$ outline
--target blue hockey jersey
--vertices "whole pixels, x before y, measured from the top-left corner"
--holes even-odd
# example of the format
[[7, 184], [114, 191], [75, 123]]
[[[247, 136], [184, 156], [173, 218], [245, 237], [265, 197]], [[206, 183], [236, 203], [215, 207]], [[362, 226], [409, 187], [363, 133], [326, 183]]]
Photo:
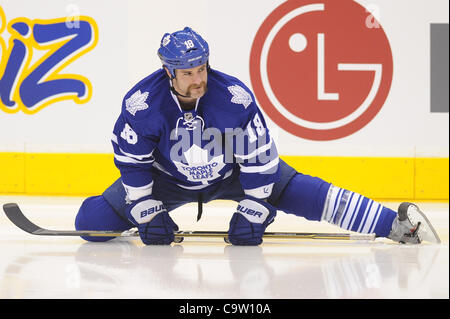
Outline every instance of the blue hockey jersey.
[[121, 113], [114, 126], [112, 141], [114, 152], [114, 161], [121, 174], [123, 184], [130, 200], [134, 200], [152, 193], [153, 182], [152, 171], [156, 169], [172, 183], [189, 190], [202, 190], [229, 177], [234, 170], [239, 170], [239, 179], [246, 194], [259, 198], [267, 198], [271, 194], [273, 185], [279, 178], [279, 159], [276, 147], [252, 93], [241, 81], [236, 78], [211, 69], [208, 76], [206, 93], [197, 100], [195, 108], [188, 110], [183, 110], [174, 94], [170, 91], [170, 82], [162, 68], [142, 80], [127, 93], [123, 100]]

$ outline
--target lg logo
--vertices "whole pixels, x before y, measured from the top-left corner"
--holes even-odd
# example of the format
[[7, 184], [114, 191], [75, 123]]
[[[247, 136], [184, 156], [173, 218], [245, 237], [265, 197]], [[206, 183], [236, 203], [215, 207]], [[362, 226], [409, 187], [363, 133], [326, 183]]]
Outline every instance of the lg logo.
[[362, 6], [351, 0], [334, 1], [330, 0], [314, 2], [307, 0], [289, 0], [278, 7], [267, 17], [257, 32], [251, 49], [250, 68], [251, 81], [257, 98], [262, 108], [277, 125], [299, 137], [314, 140], [331, 140], [341, 138], [354, 133], [369, 123], [383, 106], [390, 89], [393, 72], [392, 54], [388, 40], [379, 22]]

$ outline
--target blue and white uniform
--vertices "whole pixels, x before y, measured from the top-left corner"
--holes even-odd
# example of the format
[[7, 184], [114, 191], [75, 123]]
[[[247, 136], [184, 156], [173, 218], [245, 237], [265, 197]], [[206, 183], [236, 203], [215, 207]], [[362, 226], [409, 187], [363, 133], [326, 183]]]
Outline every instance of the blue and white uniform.
[[277, 150], [263, 117], [250, 90], [238, 79], [215, 70], [210, 71], [208, 77], [207, 92], [198, 100], [194, 109], [186, 111], [182, 109], [176, 96], [171, 92], [168, 79], [164, 70], [158, 70], [141, 81], [128, 92], [123, 101], [121, 113], [115, 125], [112, 139], [116, 165], [120, 171], [123, 184], [131, 200], [151, 194], [153, 186], [152, 168], [159, 170], [169, 182], [188, 190], [202, 190], [231, 176], [234, 170], [240, 170], [239, 179], [246, 194], [259, 198], [270, 197], [274, 183], [279, 179], [279, 159]]
[[[126, 209], [140, 200], [162, 203], [167, 213], [189, 202], [205, 203], [217, 199], [225, 199], [253, 203], [258, 202], [262, 205], [270, 204], [273, 211], [278, 210], [311, 220], [326, 221], [345, 229], [387, 237], [397, 213], [361, 195], [335, 186], [319, 178], [299, 173], [279, 158], [277, 149], [251, 91], [237, 78], [209, 68], [209, 45], [195, 32], [187, 26], [184, 30], [163, 35], [158, 53], [164, 67], [140, 81], [124, 96], [121, 112], [114, 126], [112, 140], [115, 163], [122, 176], [100, 195], [87, 198], [80, 207], [75, 222], [76, 230], [125, 230], [136, 226], [126, 217]], [[171, 87], [177, 69], [187, 69], [197, 67], [205, 64], [209, 71], [207, 79], [207, 92], [197, 100], [194, 107], [188, 110], [183, 109]], [[103, 241], [111, 239], [110, 237], [83, 237], [88, 240]]]

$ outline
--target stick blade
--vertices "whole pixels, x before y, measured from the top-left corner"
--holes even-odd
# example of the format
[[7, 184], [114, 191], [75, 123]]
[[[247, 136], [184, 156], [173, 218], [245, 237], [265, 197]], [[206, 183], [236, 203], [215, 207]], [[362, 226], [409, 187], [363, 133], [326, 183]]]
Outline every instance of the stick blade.
[[23, 213], [19, 207], [17, 203], [9, 203], [3, 205], [3, 209], [6, 215], [11, 221], [15, 225], [19, 228], [28, 233], [35, 235], [58, 236], [80, 236], [103, 237], [131, 237], [138, 236], [137, 232], [125, 231], [108, 231], [74, 230], [53, 230], [45, 229], [36, 225], [27, 218]]
[[41, 228], [30, 221], [23, 213], [19, 207], [17, 203], [8, 203], [3, 205], [3, 209], [6, 215], [10, 220], [10, 221], [18, 227], [26, 232], [33, 234], [37, 231], [41, 229]]

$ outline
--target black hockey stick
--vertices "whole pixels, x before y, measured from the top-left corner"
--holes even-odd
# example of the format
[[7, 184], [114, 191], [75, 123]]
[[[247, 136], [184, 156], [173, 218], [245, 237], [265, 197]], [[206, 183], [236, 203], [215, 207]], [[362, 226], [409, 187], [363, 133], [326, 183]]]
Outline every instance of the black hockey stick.
[[[50, 230], [39, 227], [28, 219], [22, 212], [17, 203], [9, 203], [3, 205], [3, 209], [7, 217], [18, 227], [24, 231], [34, 235], [60, 236], [64, 236], [117, 237], [134, 237], [139, 236], [138, 231], [99, 231], [77, 230]], [[266, 238], [293, 239], [318, 239], [341, 240], [375, 240], [375, 234], [360, 234], [338, 233], [305, 233], [283, 232], [266, 232], [263, 237]], [[181, 242], [184, 237], [194, 237], [227, 238], [227, 232], [221, 231], [179, 231], [175, 233], [176, 242]]]

